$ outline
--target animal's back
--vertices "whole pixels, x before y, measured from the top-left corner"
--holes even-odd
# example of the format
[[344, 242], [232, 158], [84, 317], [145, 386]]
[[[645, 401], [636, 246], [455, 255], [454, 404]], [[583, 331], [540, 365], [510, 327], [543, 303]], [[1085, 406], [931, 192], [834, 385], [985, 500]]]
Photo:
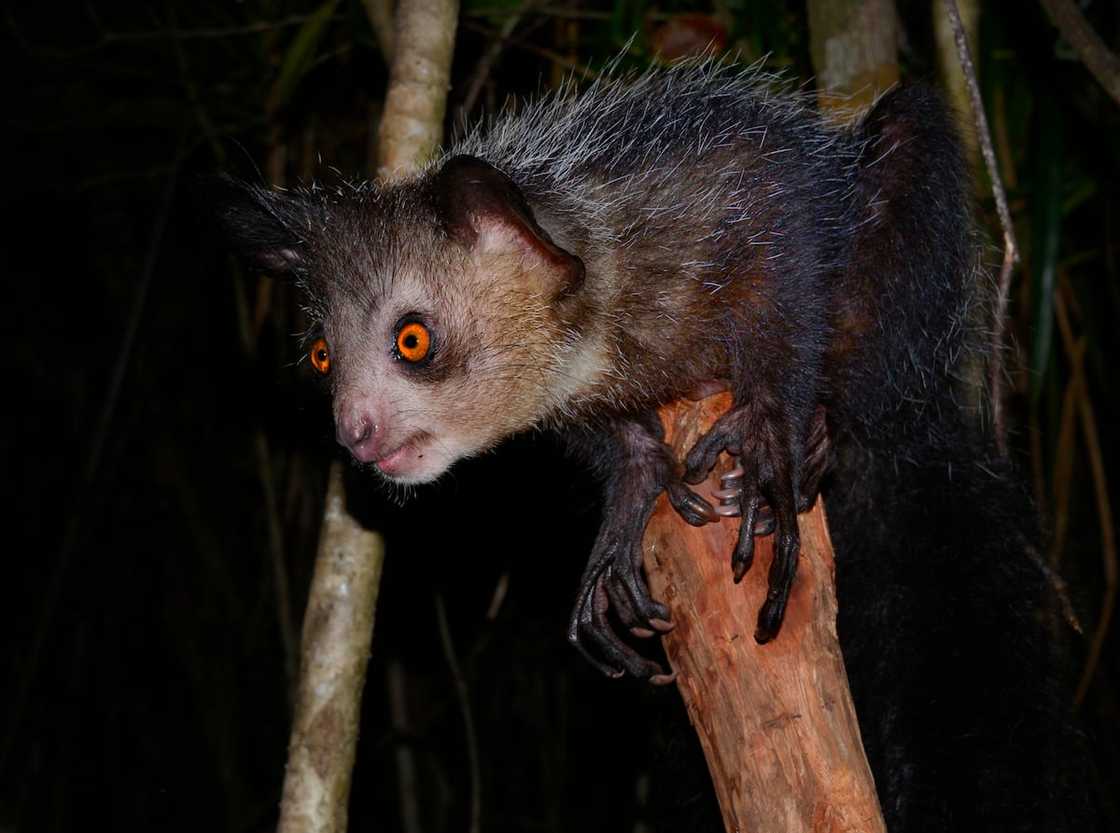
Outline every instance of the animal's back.
[[623, 364], [632, 389], [611, 378], [611, 394], [635, 408], [661, 404], [700, 384], [727, 379], [744, 331], [753, 331], [748, 340], [773, 328], [775, 340], [791, 337], [819, 344], [825, 337], [826, 276], [842, 263], [856, 211], [853, 186], [859, 139], [824, 122], [802, 95], [789, 94], [773, 76], [702, 60], [632, 78], [602, 78], [581, 92], [567, 87], [481, 126], [449, 150], [447, 156], [469, 154], [484, 159], [510, 177], [524, 193], [541, 225], [564, 247], [577, 252], [587, 265], [590, 292], [614, 334], [611, 351]]

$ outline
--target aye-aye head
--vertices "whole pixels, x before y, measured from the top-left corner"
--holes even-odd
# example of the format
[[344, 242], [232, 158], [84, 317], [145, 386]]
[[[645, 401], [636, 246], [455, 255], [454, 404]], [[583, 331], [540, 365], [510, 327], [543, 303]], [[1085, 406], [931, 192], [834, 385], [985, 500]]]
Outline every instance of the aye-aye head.
[[458, 156], [412, 180], [395, 185], [275, 190], [225, 180], [219, 217], [232, 242], [250, 264], [272, 275], [293, 278], [305, 293], [312, 326], [307, 337], [309, 363], [330, 382], [337, 439], [362, 463], [373, 463], [381, 473], [400, 484], [434, 480], [458, 459], [486, 450], [510, 434], [533, 425], [563, 405], [565, 369], [580, 341], [570, 322], [585, 270], [580, 259], [558, 247], [539, 225], [517, 186], [502, 173], [475, 157]]

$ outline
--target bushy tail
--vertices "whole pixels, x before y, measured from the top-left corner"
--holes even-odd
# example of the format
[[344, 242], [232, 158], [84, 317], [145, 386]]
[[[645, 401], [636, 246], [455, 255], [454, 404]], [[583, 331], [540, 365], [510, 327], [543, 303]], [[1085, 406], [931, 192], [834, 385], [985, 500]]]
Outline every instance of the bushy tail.
[[969, 363], [977, 360], [986, 341], [981, 338], [988, 281], [977, 269], [978, 248], [971, 212], [971, 186], [950, 114], [933, 89], [918, 85], [898, 88], [883, 96], [854, 130], [854, 139], [861, 147], [853, 204], [850, 261], [835, 287], [837, 345], [834, 408], [838, 425], [857, 434], [861, 442], [876, 443], [882, 421], [889, 422], [891, 438], [906, 426], [918, 433], [929, 431], [930, 410], [960, 403], [961, 379], [974, 376]]
[[931, 91], [913, 86], [886, 95], [858, 128], [865, 150], [857, 187], [867, 209], [856, 228], [851, 267], [841, 284], [852, 300], [842, 309], [862, 336], [849, 355], [844, 393], [837, 405], [837, 465], [826, 488], [826, 504], [836, 553], [840, 636], [865, 744], [891, 833], [1091, 830], [1084, 752], [1069, 717], [1070, 693], [1061, 686], [1054, 641], [1043, 622], [1050, 595], [1039, 561], [1040, 531], [1029, 495], [961, 395], [968, 356], [978, 342], [971, 318], [978, 302], [968, 182], [946, 110]]

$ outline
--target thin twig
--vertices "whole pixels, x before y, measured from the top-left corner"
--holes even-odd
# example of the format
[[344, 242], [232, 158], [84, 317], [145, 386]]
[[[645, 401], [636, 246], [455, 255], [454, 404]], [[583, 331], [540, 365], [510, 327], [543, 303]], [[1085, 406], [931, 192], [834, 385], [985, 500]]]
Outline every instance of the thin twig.
[[[537, 55], [562, 66], [586, 80], [594, 80], [599, 74], [585, 65], [576, 62], [557, 52], [511, 36], [507, 41], [509, 45]], [[492, 37], [498, 33], [496, 29], [465, 19], [462, 23], [463, 28]]]
[[1111, 97], [1120, 105], [1120, 57], [1111, 51], [1097, 34], [1083, 14], [1071, 0], [1041, 0], [1042, 5], [1054, 24], [1092, 74]]
[[496, 37], [492, 39], [485, 52], [476, 65], [474, 70], [460, 109], [461, 116], [465, 118], [472, 111], [478, 96], [491, 71], [494, 64], [512, 33], [524, 15], [532, 10], [537, 0], [524, 0], [521, 4], [503, 23]]
[[509, 572], [505, 571], [501, 575], [496, 583], [492, 597], [486, 613], [486, 617], [487, 621], [494, 621], [497, 617], [503, 604], [509, 588]]
[[223, 27], [206, 27], [181, 29], [176, 27], [143, 32], [104, 32], [101, 39], [101, 44], [170, 39], [182, 40], [193, 39], [211, 39], [258, 34], [301, 25], [314, 15], [308, 14], [288, 16], [275, 21], [260, 21], [239, 26]]
[[989, 382], [992, 416], [996, 440], [1000, 451], [1006, 455], [1006, 430], [1003, 399], [1005, 386], [1003, 353], [1012, 270], [1019, 257], [1013, 226], [997, 164], [975, 70], [955, 0], [942, 0], [953, 29], [960, 62], [966, 81], [978, 138], [985, 163], [991, 181], [993, 194], [1004, 235], [1004, 253], [992, 326], [992, 359]]
[[[299, 662], [296, 629], [292, 613], [290, 587], [282, 524], [280, 517], [271, 465], [271, 454], [267, 436], [263, 428], [258, 425], [254, 431], [253, 445], [257, 471], [264, 501], [269, 556], [273, 579], [277, 625], [283, 652], [287, 699], [290, 708], [294, 708], [297, 695], [297, 675]], [[257, 286], [258, 291], [256, 311], [252, 323], [245, 313], [244, 297], [239, 289], [237, 295], [239, 338], [243, 352], [249, 358], [255, 356], [260, 334], [271, 303], [273, 282], [269, 280], [259, 280]], [[270, 174], [276, 184], [283, 184], [283, 165], [273, 163], [277, 158], [286, 159], [285, 146], [274, 137], [274, 142], [270, 157]]]
[[291, 607], [290, 587], [282, 526], [272, 471], [270, 450], [267, 437], [263, 429], [259, 428], [255, 431], [254, 444], [258, 475], [264, 496], [264, 506], [266, 514], [269, 552], [273, 575], [277, 622], [283, 650], [289, 708], [295, 703], [297, 679], [298, 649]]
[[410, 719], [408, 711], [409, 696], [406, 673], [399, 660], [391, 660], [386, 671], [386, 683], [392, 731], [394, 740], [401, 822], [404, 833], [421, 833], [420, 806], [418, 795], [415, 755], [412, 747]]
[[[1082, 703], [1095, 675], [1107, 636], [1116, 605], [1118, 571], [1116, 544], [1111, 503], [1098, 429], [1085, 377], [1083, 362], [1072, 367], [1074, 381], [1078, 386], [1079, 412], [1092, 474], [1101, 537], [1102, 557], [1105, 585], [1100, 616], [1093, 634], [1088, 656], [1074, 698], [1076, 705]], [[1068, 355], [1072, 357], [1076, 355], [1075, 340], [1062, 292], [1055, 294], [1055, 311], [1060, 333]]]
[[179, 143], [154, 221], [143, 268], [136, 286], [131, 309], [97, 423], [90, 440], [73, 507], [66, 519], [62, 542], [44, 593], [31, 644], [25, 652], [26, 663], [5, 713], [8, 723], [0, 750], [0, 772], [5, 772], [6, 763], [17, 733], [23, 728], [23, 714], [62, 592], [72, 557], [82, 538], [82, 530], [91, 505], [100, 497], [97, 487], [103, 451], [116, 413], [125, 377], [133, 356], [137, 336], [144, 312], [178, 185], [178, 177], [187, 144], [184, 136]]
[[[187, 99], [195, 115], [202, 133], [209, 145], [215, 160], [219, 165], [224, 166], [226, 159], [225, 151], [218, 138], [214, 123], [202, 101], [197, 85], [190, 70], [186, 54], [183, 48], [182, 41], [178, 38], [172, 38], [173, 45], [180, 76]], [[172, 16], [172, 20], [177, 24], [173, 6], [169, 6], [169, 12]]]
[[[1077, 376], [1067, 383], [1060, 410], [1058, 438], [1051, 475], [1053, 499], [1051, 509], [1054, 529], [1051, 543], [1049, 563], [1054, 569], [1058, 568], [1065, 545], [1069, 521], [1069, 507], [1073, 465], [1075, 457], [1076, 429], [1078, 408], [1077, 389]], [[1078, 339], [1074, 347], [1075, 353], [1067, 357], [1071, 367], [1080, 367], [1084, 356], [1086, 343], [1084, 337]]]
[[[610, 21], [613, 16], [612, 12], [606, 11], [599, 11], [561, 6], [540, 6], [533, 10], [533, 15], [556, 18], [578, 20]], [[498, 7], [472, 8], [464, 11], [464, 15], [481, 19], [492, 19], [509, 13], [508, 6]], [[666, 19], [673, 16], [671, 14], [652, 12], [647, 12], [644, 18], [652, 20]]]
[[1069, 596], [1067, 583], [1056, 571], [1052, 570], [1034, 547], [1027, 545], [1026, 550], [1027, 556], [1048, 582], [1054, 591], [1059, 603], [1063, 617], [1068, 625], [1078, 634], [1083, 634], [1083, 628], [1077, 616]]
[[40, 46], [31, 42], [25, 35], [13, 12], [9, 10], [6, 16], [7, 28], [20, 48], [29, 54], [58, 59], [75, 58], [120, 44], [137, 43], [172, 39], [177, 40], [218, 39], [251, 35], [302, 25], [312, 15], [293, 15], [274, 21], [261, 21], [240, 26], [209, 28], [162, 28], [145, 31], [121, 32], [103, 32], [95, 42], [71, 49], [63, 49]]
[[435, 592], [435, 605], [441, 641], [446, 659], [454, 681], [464, 725], [465, 738], [467, 746], [471, 786], [470, 803], [470, 833], [479, 833], [481, 816], [481, 786], [478, 743], [470, 704], [468, 687], [458, 662], [448, 623], [442, 593]]

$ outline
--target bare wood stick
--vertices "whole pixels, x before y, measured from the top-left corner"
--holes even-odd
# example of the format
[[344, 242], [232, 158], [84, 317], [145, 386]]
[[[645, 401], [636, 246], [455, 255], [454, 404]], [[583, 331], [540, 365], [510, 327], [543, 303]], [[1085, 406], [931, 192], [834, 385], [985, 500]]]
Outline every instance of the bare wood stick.
[[326, 505], [308, 606], [304, 618], [301, 651], [301, 672], [278, 827], [279, 833], [342, 833], [346, 830], [348, 797], [357, 742], [362, 693], [373, 630], [373, 622], [383, 561], [383, 545], [379, 536], [365, 529], [346, 512], [341, 463], [331, 465]]
[[[771, 537], [756, 541], [756, 563], [739, 586], [732, 582], [729, 560], [737, 535], [737, 523], [726, 521], [696, 529], [682, 522], [663, 496], [648, 526], [644, 542], [646, 571], [655, 596], [670, 605], [676, 627], [663, 638], [679, 687], [705, 753], [727, 831], [801, 833], [880, 833], [885, 830], [872, 777], [864, 754], [835, 630], [836, 606], [831, 545], [820, 502], [799, 519], [802, 556], [780, 637], [763, 647], [754, 641], [755, 618], [767, 592], [767, 567], [773, 550]], [[696, 403], [680, 403], [661, 410], [668, 441], [680, 458], [709, 424], [730, 407], [730, 396], [724, 394]], [[719, 465], [707, 485], [717, 489]]]
[[991, 347], [991, 364], [989, 380], [990, 404], [996, 442], [1001, 452], [1006, 454], [1006, 428], [1004, 410], [1005, 367], [1003, 357], [1011, 277], [1014, 265], [1019, 261], [1019, 255], [1014, 230], [992, 144], [991, 136], [967, 39], [955, 0], [942, 0], [952, 27], [962, 70], [966, 80], [977, 136], [988, 173], [1004, 236], [1004, 258], [1002, 263], [992, 324]]

